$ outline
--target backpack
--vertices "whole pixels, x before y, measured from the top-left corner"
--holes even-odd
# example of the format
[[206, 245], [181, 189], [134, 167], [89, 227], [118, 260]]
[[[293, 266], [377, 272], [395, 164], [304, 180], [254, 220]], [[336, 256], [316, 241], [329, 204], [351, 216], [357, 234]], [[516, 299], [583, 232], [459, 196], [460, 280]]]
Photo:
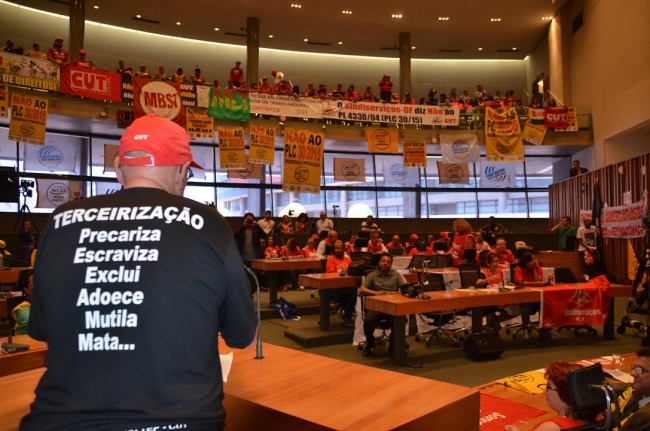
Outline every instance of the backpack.
[[364, 276], [366, 271], [368, 269], [368, 262], [362, 259], [358, 259], [351, 262], [348, 266], [347, 271], [347, 275], [354, 276]]
[[273, 309], [278, 311], [282, 318], [288, 320], [300, 320], [298, 313], [299, 310], [297, 305], [293, 303], [288, 301], [282, 297], [280, 297], [277, 303], [270, 305], [269, 308]]

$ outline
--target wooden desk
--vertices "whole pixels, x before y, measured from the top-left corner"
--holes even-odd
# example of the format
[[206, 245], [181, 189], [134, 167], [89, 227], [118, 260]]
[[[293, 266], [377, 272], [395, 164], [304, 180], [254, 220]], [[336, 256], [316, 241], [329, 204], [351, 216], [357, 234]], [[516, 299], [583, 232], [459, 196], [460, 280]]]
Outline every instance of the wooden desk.
[[[266, 431], [318, 431], [333, 430], [360, 431], [391, 430], [410, 431], [430, 429], [433, 423], [436, 429], [456, 429], [466, 431], [479, 431], [479, 392], [474, 389], [337, 360], [264, 343], [264, 360], [254, 360], [255, 350], [234, 350], [234, 362], [228, 382], [224, 384], [227, 429], [240, 430], [262, 429]], [[28, 412], [34, 389], [44, 369], [39, 369], [0, 378], [0, 393], [10, 393], [3, 405], [3, 416], [0, 431], [16, 430], [20, 419]], [[220, 347], [220, 354], [228, 353], [231, 349]]]
[[0, 284], [11, 284], [15, 285], [18, 281], [21, 269], [29, 269], [25, 268], [15, 267], [17, 268], [12, 268], [8, 270], [0, 270]]
[[[0, 377], [43, 367], [46, 354], [47, 354], [47, 343], [35, 340], [27, 335], [19, 335], [13, 337], [13, 342], [16, 343], [29, 345], [30, 349], [26, 351], [12, 354], [6, 354], [0, 350]], [[7, 342], [8, 338], [2, 338], [0, 343]]]
[[[361, 282], [361, 277], [353, 276], [341, 276], [336, 273], [317, 273], [315, 274], [301, 274], [299, 278], [300, 285], [319, 290], [320, 298], [320, 321], [319, 326], [321, 331], [330, 331], [330, 309], [331, 289], [354, 288], [359, 287]], [[418, 282], [418, 275], [407, 270], [399, 270], [409, 283], [414, 283]]]
[[538, 251], [536, 254], [540, 266], [546, 267], [563, 268], [569, 268], [572, 272], [577, 280], [582, 280], [584, 273], [584, 269], [583, 262], [577, 251]]
[[[504, 304], [512, 304], [532, 302], [540, 302], [540, 293], [538, 289], [523, 288], [505, 292], [498, 292], [490, 293], [477, 289], [472, 293], [453, 291], [426, 292], [432, 299], [425, 300], [413, 299], [397, 294], [367, 297], [365, 301], [366, 308], [395, 316], [393, 320], [393, 341], [396, 346], [405, 346], [405, 336], [404, 331], [399, 329], [404, 327], [406, 315], [439, 311], [448, 309], [469, 308], [474, 309], [472, 315], [472, 332], [477, 333], [482, 331], [482, 307]], [[610, 304], [610, 310], [607, 321], [604, 326], [603, 335], [605, 340], [614, 339], [614, 299]], [[612, 284], [610, 288], [611, 297], [628, 297], [631, 289], [627, 286]], [[406, 351], [401, 349], [394, 349], [393, 364], [400, 366], [405, 365]], [[579, 282], [576, 287], [580, 286]]]
[[[254, 259], [252, 262], [252, 268], [269, 272], [270, 271], [303, 270], [310, 269], [322, 269], [324, 264], [325, 260], [313, 258], [298, 258], [285, 260], [279, 259]], [[278, 284], [270, 286], [269, 293], [269, 304], [277, 303], [277, 296]]]

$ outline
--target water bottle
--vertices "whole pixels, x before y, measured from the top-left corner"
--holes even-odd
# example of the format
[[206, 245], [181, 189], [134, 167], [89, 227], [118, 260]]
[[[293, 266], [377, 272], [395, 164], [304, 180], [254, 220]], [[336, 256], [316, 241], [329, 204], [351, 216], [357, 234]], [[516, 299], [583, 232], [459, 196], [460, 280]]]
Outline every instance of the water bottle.
[[550, 273], [548, 277], [548, 282], [551, 286], [555, 285], [554, 273]]

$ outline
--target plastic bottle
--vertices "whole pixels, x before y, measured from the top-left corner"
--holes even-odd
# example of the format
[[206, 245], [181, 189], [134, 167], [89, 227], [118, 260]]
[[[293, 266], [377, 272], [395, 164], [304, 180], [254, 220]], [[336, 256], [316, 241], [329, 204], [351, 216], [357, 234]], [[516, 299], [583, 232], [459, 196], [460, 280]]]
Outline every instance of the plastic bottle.
[[554, 273], [550, 273], [548, 277], [548, 282], [551, 286], [555, 285]]

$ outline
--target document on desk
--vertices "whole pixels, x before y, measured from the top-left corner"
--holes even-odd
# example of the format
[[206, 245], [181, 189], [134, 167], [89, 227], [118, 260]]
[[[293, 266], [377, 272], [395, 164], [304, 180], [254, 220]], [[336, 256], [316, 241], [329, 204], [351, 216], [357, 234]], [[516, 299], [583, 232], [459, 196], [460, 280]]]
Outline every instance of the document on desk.
[[624, 383], [633, 383], [634, 379], [629, 373], [624, 372], [620, 370], [608, 369], [603, 369], [604, 374], [611, 376], [611, 377]]
[[233, 353], [231, 350], [231, 352], [225, 355], [218, 355], [220, 356], [220, 360], [222, 372], [222, 376], [223, 382], [227, 382], [229, 373], [231, 369], [233, 360]]

